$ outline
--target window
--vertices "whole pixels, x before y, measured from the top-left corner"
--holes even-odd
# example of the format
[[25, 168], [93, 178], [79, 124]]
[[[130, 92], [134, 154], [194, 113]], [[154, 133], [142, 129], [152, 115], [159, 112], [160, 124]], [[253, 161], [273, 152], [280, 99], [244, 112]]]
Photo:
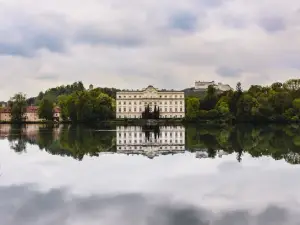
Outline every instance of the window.
[[175, 98], [177, 98], [177, 95], [175, 95]]
[[180, 112], [182, 112], [182, 108], [180, 108]]
[[121, 98], [121, 96], [118, 96], [118, 98]]
[[126, 105], [126, 104], [125, 100], [123, 104]]
[[169, 112], [172, 112], [172, 108], [168, 109], [171, 111]]
[[126, 108], [124, 106], [123, 111], [126, 112]]
[[170, 101], [170, 104], [172, 104], [172, 101]]
[[136, 112], [136, 108], [134, 108], [134, 112]]
[[121, 112], [121, 108], [119, 108], [119, 112]]
[[167, 108], [165, 108], [165, 112], [167, 112]]
[[119, 137], [121, 137], [121, 133], [119, 133]]
[[175, 112], [177, 112], [177, 108], [175, 108]]
[[136, 96], [133, 97], [136, 98]]
[[131, 105], [131, 102], [129, 102], [129, 105]]
[[131, 108], [129, 108], [129, 112], [131, 112]]
[[167, 102], [165, 102], [165, 105], [167, 105]]
[[134, 105], [136, 105], [136, 102], [134, 102]]

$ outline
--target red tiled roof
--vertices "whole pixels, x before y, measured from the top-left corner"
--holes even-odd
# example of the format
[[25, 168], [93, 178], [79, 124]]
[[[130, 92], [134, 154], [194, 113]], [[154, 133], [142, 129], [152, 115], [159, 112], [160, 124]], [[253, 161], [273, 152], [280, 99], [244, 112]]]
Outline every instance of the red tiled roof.
[[53, 111], [55, 112], [53, 113], [60, 113], [61, 111], [59, 107], [55, 107]]
[[36, 106], [30, 106], [26, 108], [26, 113], [37, 113], [38, 111], [38, 107]]
[[4, 107], [6, 108], [1, 108], [0, 111], [0, 113], [10, 113], [11, 111], [12, 110], [8, 107]]
[[[28, 106], [26, 109], [26, 113], [37, 113], [38, 111], [38, 107], [36, 106]], [[0, 108], [0, 113], [10, 113], [11, 111], [12, 110], [8, 107], [4, 107], [6, 108]], [[56, 107], [53, 109], [54, 113], [60, 113], [61, 111], [62, 110], [58, 107]]]

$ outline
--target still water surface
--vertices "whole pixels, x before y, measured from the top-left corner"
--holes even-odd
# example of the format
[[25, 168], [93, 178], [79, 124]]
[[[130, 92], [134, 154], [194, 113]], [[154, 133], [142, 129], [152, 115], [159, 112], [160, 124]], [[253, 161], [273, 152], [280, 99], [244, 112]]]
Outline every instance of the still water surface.
[[46, 225], [50, 224], [71, 225], [83, 224], [90, 225], [136, 225], [240, 225], [244, 224], [255, 225], [300, 224], [300, 126], [276, 126], [254, 127], [244, 126], [225, 128], [182, 126], [166, 127], [121, 127], [91, 128], [79, 126], [68, 126], [46, 127], [38, 125], [29, 125], [23, 128], [0, 125], [0, 216], [1, 224], [14, 225]]

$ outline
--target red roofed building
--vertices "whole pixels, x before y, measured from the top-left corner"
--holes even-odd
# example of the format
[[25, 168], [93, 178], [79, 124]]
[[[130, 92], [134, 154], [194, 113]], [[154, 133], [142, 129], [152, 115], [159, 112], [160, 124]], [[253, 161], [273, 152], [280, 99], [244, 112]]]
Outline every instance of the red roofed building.
[[0, 121], [2, 121], [7, 122], [11, 120], [11, 109], [7, 107], [3, 108], [1, 108], [0, 111]]
[[58, 107], [54, 107], [53, 112], [53, 120], [58, 122], [60, 120], [61, 114], [61, 109]]
[[26, 108], [26, 112], [24, 116], [25, 116], [25, 121], [28, 122], [38, 122], [43, 120], [39, 118], [38, 113], [38, 107], [36, 106], [30, 106]]
[[[40, 118], [39, 119], [38, 111], [38, 107], [36, 106], [28, 106], [24, 115], [25, 121], [28, 122], [40, 122], [44, 120]], [[8, 122], [11, 121], [11, 109], [7, 107], [0, 109], [0, 121], [4, 122]], [[58, 122], [60, 120], [61, 112], [60, 108], [59, 107], [55, 107], [53, 110], [53, 120]]]

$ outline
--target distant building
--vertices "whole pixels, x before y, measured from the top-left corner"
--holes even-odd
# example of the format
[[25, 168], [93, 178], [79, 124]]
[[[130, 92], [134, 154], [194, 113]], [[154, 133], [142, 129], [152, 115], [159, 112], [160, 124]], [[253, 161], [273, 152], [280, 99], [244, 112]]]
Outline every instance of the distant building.
[[6, 107], [5, 108], [1, 108], [0, 111], [0, 121], [4, 122], [8, 122], [11, 121], [11, 112], [10, 108]]
[[8, 103], [7, 105], [7, 102], [1, 101], [0, 104], [0, 108], [2, 107], [4, 107], [2, 108], [7, 107]]
[[210, 85], [214, 86], [217, 89], [223, 92], [224, 91], [228, 91], [232, 89], [229, 84], [224, 84], [220, 83], [220, 82], [216, 84], [215, 81], [206, 82], [204, 81], [195, 81], [195, 89], [198, 90], [206, 91]]
[[36, 106], [30, 106], [26, 108], [25, 119], [26, 122], [39, 122], [43, 120], [39, 118], [38, 113], [38, 107]]
[[141, 90], [126, 90], [120, 91], [116, 93], [116, 118], [142, 118], [142, 114], [147, 106], [150, 106], [150, 111], [154, 111], [155, 107], [160, 110], [160, 118], [185, 118], [185, 97], [183, 91], [167, 90], [159, 90], [150, 85], [150, 86]]
[[215, 82], [213, 81], [209, 82], [199, 81], [195, 81], [195, 89], [199, 90], [203, 90], [203, 91], [207, 90], [210, 85], [211, 85], [215, 86]]
[[[39, 122], [44, 120], [40, 118], [39, 119], [38, 111], [38, 107], [36, 106], [28, 106], [24, 115], [24, 118], [26, 122]], [[0, 109], [0, 121], [4, 122], [8, 122], [11, 121], [11, 110], [9, 107], [5, 107]], [[60, 108], [56, 107], [55, 107], [53, 111], [53, 119], [58, 122], [61, 116]]]

